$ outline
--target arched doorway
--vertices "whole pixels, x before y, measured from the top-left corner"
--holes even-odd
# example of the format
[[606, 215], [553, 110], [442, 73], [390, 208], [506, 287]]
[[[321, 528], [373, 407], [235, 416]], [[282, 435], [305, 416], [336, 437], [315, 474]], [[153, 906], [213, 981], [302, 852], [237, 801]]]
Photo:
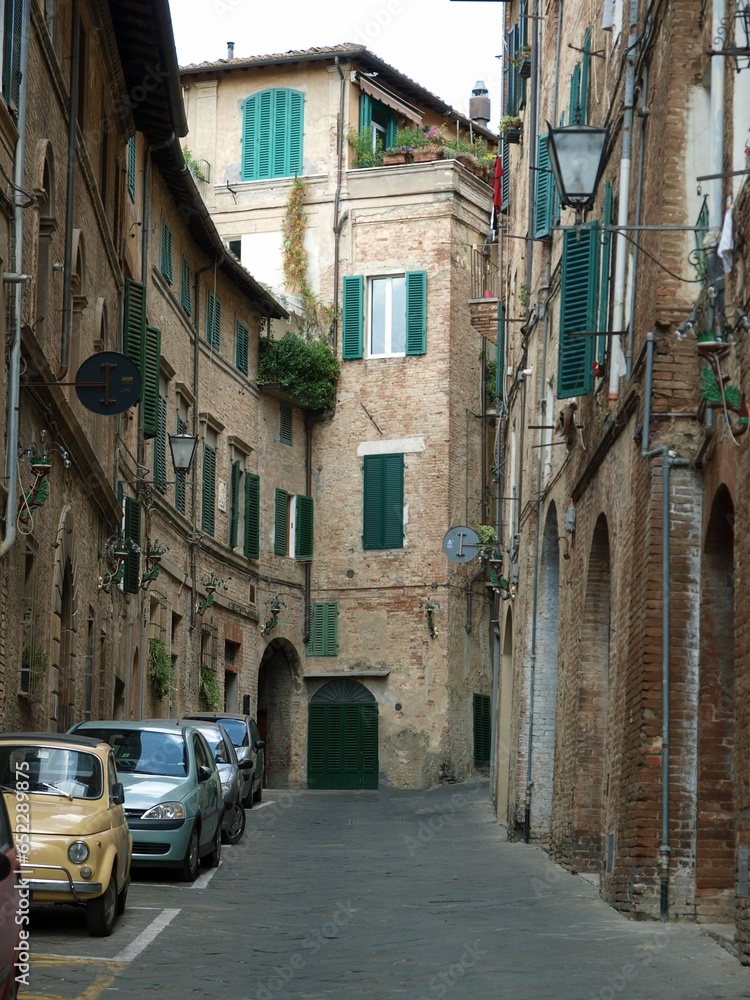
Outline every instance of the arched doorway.
[[337, 679], [329, 682], [317, 691], [311, 700], [308, 713], [308, 787], [312, 789], [376, 789], [378, 785], [378, 704], [372, 693], [360, 683], [351, 679]]
[[258, 670], [257, 721], [261, 737], [266, 742], [265, 753], [264, 782], [271, 787], [279, 788], [288, 787], [292, 762], [292, 743], [295, 709], [294, 703], [295, 695], [302, 691], [301, 667], [298, 654], [292, 643], [282, 637], [273, 639], [266, 647]]
[[698, 724], [698, 784], [696, 858], [696, 916], [701, 921], [729, 922], [734, 916], [734, 886], [736, 875], [735, 846], [734, 764], [734, 594], [733, 582], [734, 562], [734, 505], [727, 489], [722, 486], [715, 497], [708, 524], [703, 555], [700, 634], [700, 670]]

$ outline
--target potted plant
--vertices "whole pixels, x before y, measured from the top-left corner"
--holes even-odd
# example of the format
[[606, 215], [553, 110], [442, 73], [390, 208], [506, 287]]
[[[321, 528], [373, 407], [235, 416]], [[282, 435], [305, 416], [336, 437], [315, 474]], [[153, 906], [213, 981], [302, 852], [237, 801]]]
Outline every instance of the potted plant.
[[401, 146], [393, 146], [385, 151], [382, 158], [382, 162], [383, 166], [404, 164], [411, 161], [411, 155], [413, 151], [413, 147]]
[[530, 78], [531, 74], [531, 46], [527, 44], [520, 47], [513, 60], [522, 78]]
[[157, 701], [163, 699], [169, 692], [172, 676], [171, 656], [167, 647], [160, 639], [149, 639], [148, 678]]
[[443, 149], [446, 140], [445, 133], [445, 128], [442, 124], [441, 126], [432, 126], [425, 133], [425, 141], [424, 145], [415, 147], [412, 156], [414, 162], [429, 162], [443, 158]]
[[383, 143], [381, 139], [377, 138], [373, 146], [371, 127], [366, 127], [360, 131], [350, 128], [347, 134], [347, 142], [356, 153], [356, 168], [376, 167], [382, 165], [383, 151]]
[[501, 119], [499, 128], [501, 133], [507, 142], [517, 144], [520, 142], [522, 134], [522, 121], [520, 117], [516, 116], [506, 115]]

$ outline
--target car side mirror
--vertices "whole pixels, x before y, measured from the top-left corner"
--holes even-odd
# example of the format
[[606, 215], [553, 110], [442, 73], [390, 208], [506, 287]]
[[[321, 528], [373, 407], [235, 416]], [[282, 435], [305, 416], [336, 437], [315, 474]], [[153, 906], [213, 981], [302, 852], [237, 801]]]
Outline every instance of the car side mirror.
[[255, 748], [256, 750], [260, 750], [264, 749], [265, 745], [265, 741], [261, 740], [257, 740], [255, 744]]
[[113, 804], [117, 806], [124, 804], [125, 798], [124, 785], [120, 782], [116, 782], [112, 784], [111, 797]]
[[244, 759], [238, 762], [238, 766], [240, 770], [252, 770], [254, 766], [254, 763], [252, 759]]
[[200, 765], [197, 773], [199, 782], [203, 782], [207, 780], [211, 777], [211, 769], [205, 765]]
[[0, 881], [4, 881], [12, 873], [12, 865], [9, 857], [4, 853], [0, 853]]

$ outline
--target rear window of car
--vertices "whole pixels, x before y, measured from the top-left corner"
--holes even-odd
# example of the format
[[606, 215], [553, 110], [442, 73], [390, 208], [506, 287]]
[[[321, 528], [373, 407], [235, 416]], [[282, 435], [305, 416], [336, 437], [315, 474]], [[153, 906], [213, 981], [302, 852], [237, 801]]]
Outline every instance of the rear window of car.
[[118, 772], [124, 774], [131, 773], [178, 777], [187, 777], [186, 749], [182, 735], [148, 730], [104, 729], [96, 729], [87, 727], [84, 735], [97, 737], [112, 746]]
[[231, 739], [235, 747], [241, 747], [249, 745], [247, 728], [244, 721], [235, 719], [225, 719], [221, 718], [217, 720], [225, 728]]
[[62, 794], [71, 798], [96, 799], [103, 794], [103, 773], [100, 759], [92, 753], [76, 749], [51, 746], [18, 744], [0, 747], [0, 784], [5, 788], [15, 790], [19, 781], [28, 781], [29, 793]]

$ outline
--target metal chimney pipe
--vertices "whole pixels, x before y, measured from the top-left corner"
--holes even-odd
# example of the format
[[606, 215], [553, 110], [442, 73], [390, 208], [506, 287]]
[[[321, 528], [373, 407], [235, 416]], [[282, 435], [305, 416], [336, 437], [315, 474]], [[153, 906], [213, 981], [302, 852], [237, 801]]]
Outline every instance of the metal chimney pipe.
[[227, 44], [227, 60], [232, 61], [234, 58], [234, 42], [230, 40]]
[[469, 117], [475, 122], [481, 125], [487, 126], [490, 120], [490, 102], [489, 93], [484, 81], [480, 80], [475, 84], [470, 101]]

